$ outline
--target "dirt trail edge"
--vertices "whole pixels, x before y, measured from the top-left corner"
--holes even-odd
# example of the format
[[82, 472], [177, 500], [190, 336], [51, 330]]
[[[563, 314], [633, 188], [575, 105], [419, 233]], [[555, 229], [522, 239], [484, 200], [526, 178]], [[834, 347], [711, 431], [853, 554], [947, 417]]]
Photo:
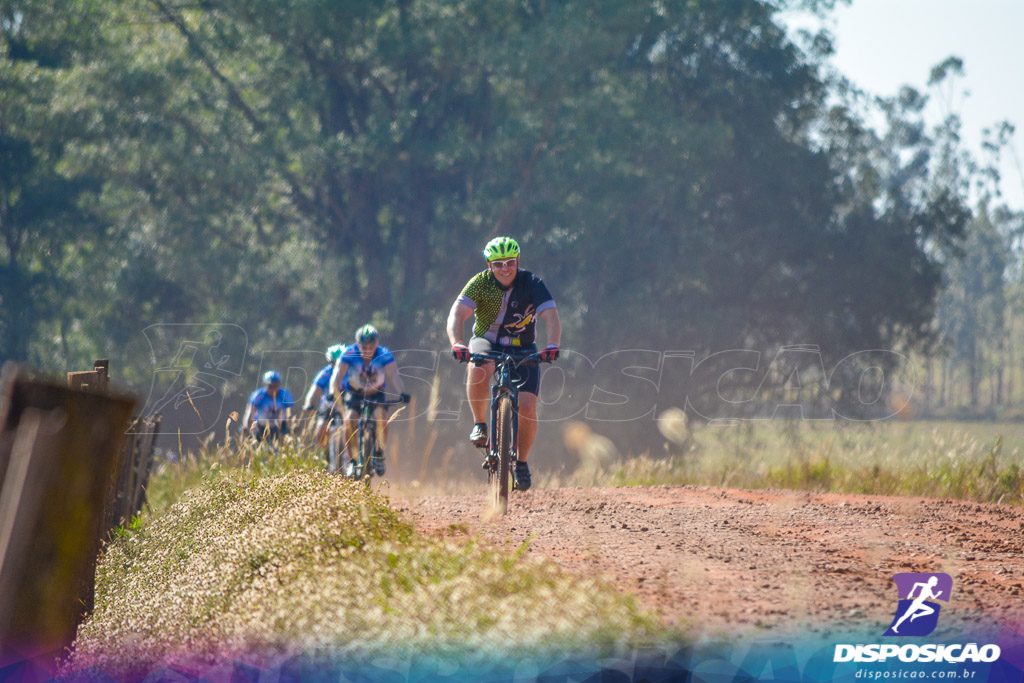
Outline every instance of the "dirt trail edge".
[[697, 487], [664, 486], [658, 487], [536, 490], [513, 496], [507, 518], [485, 519], [485, 494], [413, 498], [396, 496], [395, 505], [425, 533], [481, 537], [490, 542], [517, 546], [529, 539], [529, 552], [546, 556], [574, 574], [603, 573], [669, 624], [694, 627], [706, 634], [734, 634], [760, 630], [828, 633], [838, 625], [882, 632], [893, 618], [897, 597], [892, 575], [901, 572], [946, 572], [954, 579], [952, 598], [939, 623], [943, 631], [962, 628], [981, 619], [1024, 634], [1024, 508], [962, 501], [778, 491], [750, 491]]

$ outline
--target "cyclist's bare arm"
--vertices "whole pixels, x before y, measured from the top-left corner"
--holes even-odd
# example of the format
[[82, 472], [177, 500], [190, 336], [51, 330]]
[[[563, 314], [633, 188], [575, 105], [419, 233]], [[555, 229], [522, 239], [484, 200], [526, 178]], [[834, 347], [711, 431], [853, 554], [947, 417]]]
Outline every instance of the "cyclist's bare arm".
[[250, 425], [250, 420], [253, 413], [252, 409], [253, 407], [251, 403], [248, 403], [244, 412], [242, 420], [241, 425], [244, 430], [248, 430]]
[[538, 315], [545, 324], [545, 331], [548, 345], [560, 346], [561, 328], [560, 319], [557, 308], [547, 308]]
[[308, 391], [303, 404], [303, 411], [315, 408], [317, 406], [322, 393], [321, 388], [315, 384], [313, 384]]
[[348, 370], [349, 364], [344, 362], [339, 358], [335, 365], [330, 381], [331, 393], [335, 396], [335, 400], [338, 400], [342, 393], [341, 382]]
[[405, 392], [403, 383], [397, 370], [397, 363], [392, 362], [385, 366], [384, 370], [385, 374], [385, 380], [390, 394], [402, 394]]
[[453, 305], [449, 314], [447, 322], [447, 332], [451, 345], [463, 342], [463, 332], [465, 323], [473, 314], [473, 309], [469, 306], [463, 303], [456, 301]]

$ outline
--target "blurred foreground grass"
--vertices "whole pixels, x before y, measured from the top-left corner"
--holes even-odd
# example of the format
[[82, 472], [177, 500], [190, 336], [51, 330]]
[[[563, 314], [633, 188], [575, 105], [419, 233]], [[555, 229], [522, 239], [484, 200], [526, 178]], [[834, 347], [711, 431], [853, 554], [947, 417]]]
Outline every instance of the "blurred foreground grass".
[[155, 478], [159, 496], [181, 495], [162, 512], [148, 513], [117, 533], [97, 567], [96, 609], [80, 629], [69, 669], [96, 666], [120, 679], [144, 676], [160, 663], [219, 661], [248, 654], [269, 657], [305, 656], [317, 661], [429, 654], [492, 659], [510, 651], [522, 655], [595, 648], [600, 652], [646, 643], [665, 635], [657, 621], [603, 580], [567, 575], [551, 561], [526, 554], [526, 548], [495, 548], [478, 542], [420, 535], [391, 508], [383, 492], [323, 472], [319, 459], [286, 449], [280, 456], [265, 459], [258, 453], [233, 454], [226, 450], [205, 452], [202, 466], [169, 466]]
[[707, 425], [691, 430], [685, 426], [662, 430], [674, 441], [664, 454], [620, 457], [605, 438], [578, 427], [567, 439], [580, 454], [580, 467], [541, 478], [542, 486], [634, 486], [668, 484], [687, 484], [747, 488], [783, 488], [830, 492], [937, 497], [1012, 504], [1024, 504], [1024, 423], [777, 421], [743, 421], [719, 425]]

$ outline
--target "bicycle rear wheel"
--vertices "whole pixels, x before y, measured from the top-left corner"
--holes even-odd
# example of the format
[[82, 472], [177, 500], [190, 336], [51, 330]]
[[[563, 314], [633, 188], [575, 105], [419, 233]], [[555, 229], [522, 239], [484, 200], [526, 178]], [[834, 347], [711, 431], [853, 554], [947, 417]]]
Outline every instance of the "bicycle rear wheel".
[[503, 515], [507, 513], [511, 461], [512, 457], [512, 411], [511, 398], [505, 397], [499, 399], [497, 414], [497, 445], [498, 467], [497, 472], [493, 474], [491, 479], [492, 497], [492, 504], [496, 512]]

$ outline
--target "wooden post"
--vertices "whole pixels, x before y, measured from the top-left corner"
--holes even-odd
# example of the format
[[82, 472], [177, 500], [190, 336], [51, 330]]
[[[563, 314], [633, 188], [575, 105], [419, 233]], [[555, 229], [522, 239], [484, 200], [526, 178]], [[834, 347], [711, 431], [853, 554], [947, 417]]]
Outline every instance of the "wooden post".
[[145, 504], [149, 477], [152, 471], [155, 442], [161, 428], [162, 416], [158, 414], [150, 418], [141, 420], [141, 424], [146, 430], [140, 434], [134, 464], [131, 491], [133, 496], [130, 508], [130, 514], [137, 514]]
[[0, 412], [0, 463], [5, 471], [0, 486], [0, 643], [27, 656], [59, 650], [71, 644], [79, 621], [92, 606], [96, 560], [101, 544], [101, 527], [108, 485], [117, 467], [123, 436], [135, 404], [133, 398], [72, 390], [58, 384], [35, 380], [24, 370], [6, 368]]
[[69, 388], [80, 390], [88, 390], [102, 393], [109, 391], [109, 359], [98, 359], [94, 361], [94, 367], [92, 371], [67, 372], [67, 379]]
[[155, 442], [162, 420], [161, 414], [150, 418], [137, 418], [133, 419], [125, 434], [116, 477], [111, 478], [108, 489], [106, 508], [104, 512], [103, 533], [104, 537], [117, 526], [130, 523], [132, 517], [140, 511], [146, 500], [146, 488], [152, 467]]
[[129, 522], [131, 514], [128, 510], [131, 498], [130, 489], [131, 471], [134, 459], [137, 440], [136, 432], [138, 420], [134, 418], [126, 429], [115, 469], [108, 481], [100, 534], [102, 538], [107, 538], [110, 532], [118, 525]]
[[94, 372], [96, 375], [96, 383], [95, 390], [105, 392], [109, 391], [109, 359], [98, 359], [94, 361]]

